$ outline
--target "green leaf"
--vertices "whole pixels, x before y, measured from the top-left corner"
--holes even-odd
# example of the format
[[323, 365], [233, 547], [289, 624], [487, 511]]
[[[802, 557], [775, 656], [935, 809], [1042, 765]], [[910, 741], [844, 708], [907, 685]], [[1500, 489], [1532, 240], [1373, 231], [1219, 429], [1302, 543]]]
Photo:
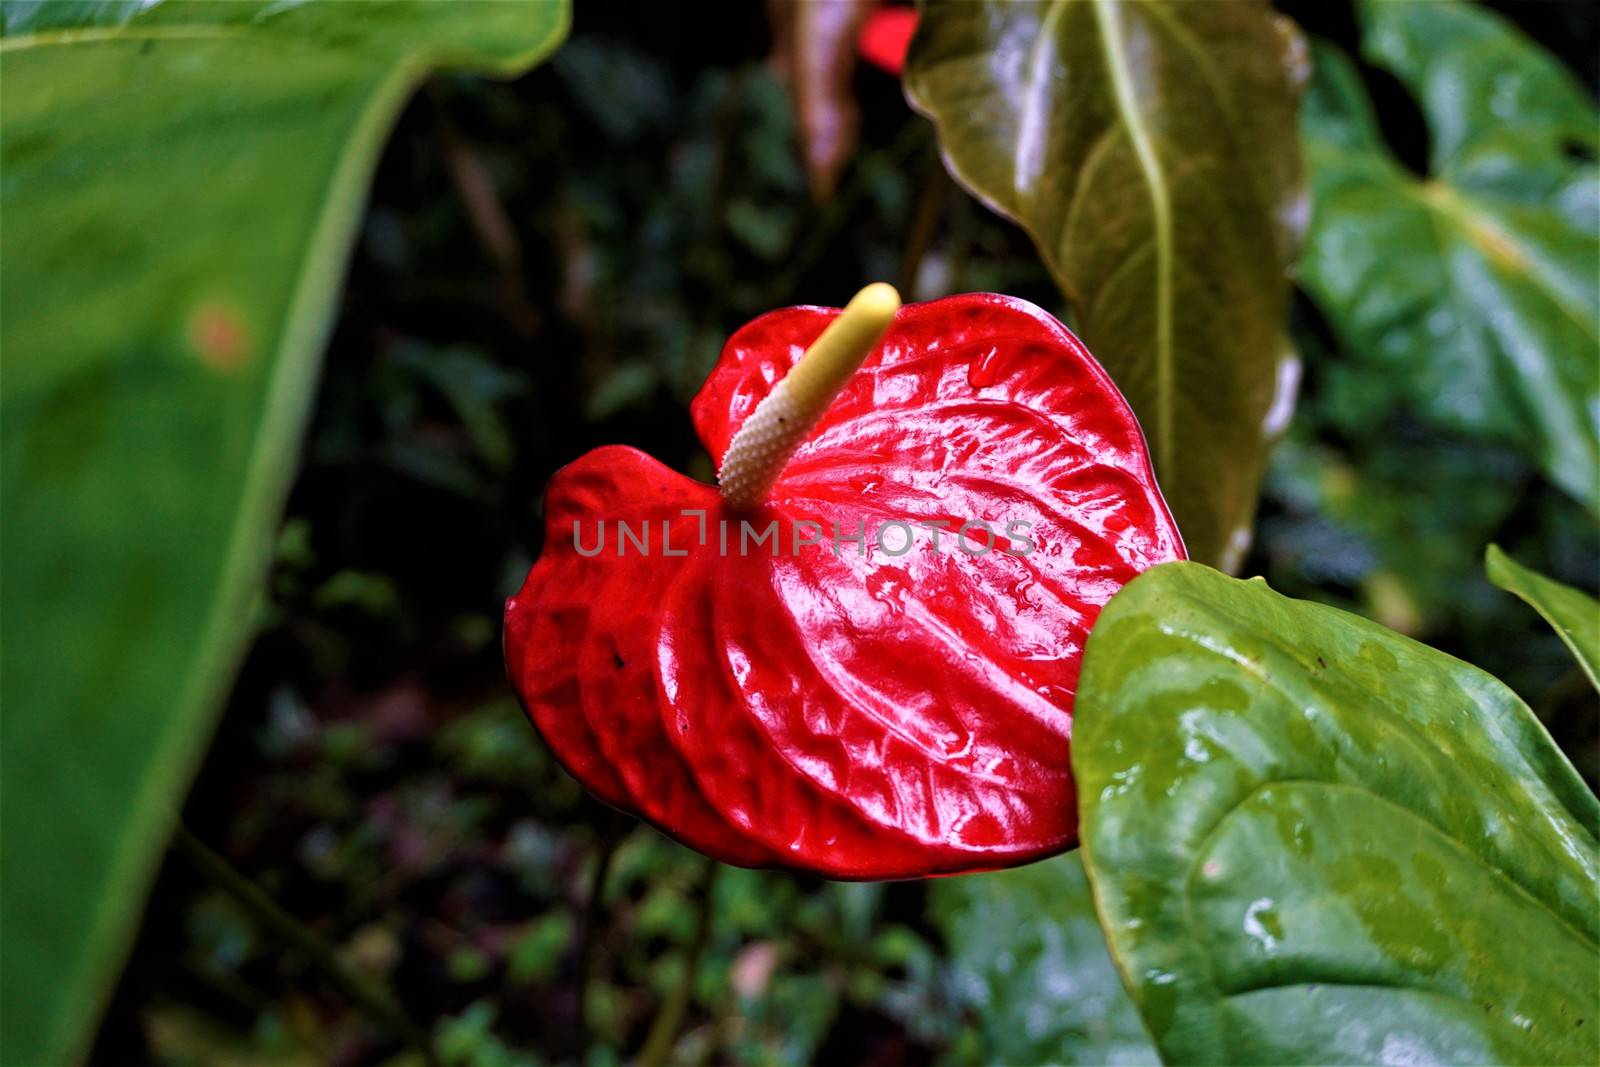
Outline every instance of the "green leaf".
[[1517, 563], [1496, 545], [1490, 545], [1485, 556], [1486, 570], [1490, 581], [1498, 587], [1514, 594], [1534, 608], [1550, 625], [1573, 654], [1592, 684], [1600, 690], [1600, 603], [1581, 591], [1546, 577]]
[[1600, 806], [1524, 704], [1503, 684], [1475, 668], [1336, 608], [1282, 598], [1260, 580], [1236, 581], [1200, 565], [1176, 562], [1153, 569], [1126, 586], [1103, 611], [1089, 639], [1074, 719], [1073, 760], [1082, 810], [1082, 852], [1114, 956], [1164, 1058], [1170, 1062], [1302, 1062], [1593, 1063], [1600, 1054], [1600, 909]]
[[1074, 853], [1009, 871], [938, 880], [930, 888], [930, 908], [949, 949], [949, 964], [957, 999], [979, 1022], [979, 1062], [1026, 1064], [1157, 1064], [1157, 1054], [1111, 962], [1078, 854]]
[[1445, 427], [1519, 444], [1552, 481], [1592, 509], [1600, 504], [1600, 175], [1593, 161], [1597, 114], [1573, 76], [1494, 14], [1474, 5], [1435, 2], [1364, 5], [1364, 56], [1394, 73], [1416, 98], [1429, 125], [1433, 145], [1426, 178], [1410, 172], [1389, 153], [1353, 65], [1333, 48], [1319, 48], [1305, 122], [1314, 193], [1312, 227], [1301, 271], [1307, 289], [1356, 355], [1389, 371], [1396, 405]]
[[446, 65], [514, 74], [551, 51], [566, 30], [565, 3], [145, 3], [6, 3], [1, 9], [0, 169], [5, 233], [0, 414], [0, 510], [4, 516], [0, 771], [5, 786], [0, 973], [5, 1009], [0, 1061], [58, 1063], [80, 1054], [131, 936], [164, 841], [242, 649], [293, 464], [350, 241], [375, 159], [399, 109], [429, 68]]
[[1304, 45], [1290, 24], [1259, 2], [1060, 0], [1032, 3], [925, 0], [904, 77], [908, 100], [936, 123], [948, 168], [974, 196], [1027, 230], [1073, 307], [1080, 334], [1132, 403], [1151, 445], [1155, 468], [1193, 558], [1231, 568], [1243, 558], [1268, 444], [1287, 425], [1299, 370], [1285, 332], [1288, 274], [1304, 204], [1296, 113], [1304, 71]]

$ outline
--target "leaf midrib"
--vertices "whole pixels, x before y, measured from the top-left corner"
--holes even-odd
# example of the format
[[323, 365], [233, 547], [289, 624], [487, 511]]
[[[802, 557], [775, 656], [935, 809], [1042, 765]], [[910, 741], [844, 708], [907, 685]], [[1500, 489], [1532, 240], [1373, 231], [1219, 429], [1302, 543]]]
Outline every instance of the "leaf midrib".
[[13, 37], [0, 37], [0, 53], [18, 52], [43, 47], [128, 41], [159, 40], [208, 40], [265, 36], [261, 31], [251, 28], [218, 24], [192, 26], [90, 27], [34, 33]]
[[[1112, 0], [1094, 0], [1094, 15], [1120, 121], [1127, 132], [1149, 195], [1156, 260], [1156, 341], [1154, 350], [1156, 423], [1153, 435], [1157, 476], [1171, 476], [1173, 464], [1174, 357], [1172, 331], [1172, 273], [1174, 249], [1170, 195], [1163, 170], [1144, 118], [1128, 64], [1119, 18]], [[1067, 0], [1056, 0], [1058, 7]]]
[[[1573, 307], [1564, 294], [1545, 281], [1532, 267], [1534, 260], [1517, 237], [1496, 223], [1491, 213], [1467, 196], [1455, 185], [1441, 181], [1431, 183], [1406, 180], [1404, 190], [1429, 213], [1430, 217], [1447, 223], [1464, 237], [1477, 255], [1494, 267], [1515, 275], [1546, 299], [1599, 345], [1600, 326], [1593, 318]], [[1485, 235], [1491, 235], [1515, 254], [1515, 260], [1495, 255], [1485, 244]], [[1446, 258], [1441, 248], [1441, 258]]]
[[[1534, 260], [1516, 236], [1493, 224], [1492, 213], [1463, 192], [1459, 186], [1445, 179], [1421, 180], [1394, 159], [1385, 145], [1346, 146], [1331, 138], [1312, 135], [1307, 140], [1329, 152], [1348, 170], [1366, 161], [1376, 165], [1376, 173], [1367, 176], [1369, 180], [1381, 179], [1390, 183], [1427, 215], [1442, 240], [1441, 224], [1460, 234], [1479, 257], [1515, 276], [1547, 300], [1586, 334], [1600, 345], [1600, 323], [1584, 312], [1573, 307], [1567, 298], [1530, 267]], [[1480, 234], [1491, 228], [1496, 239], [1505, 243], [1518, 257], [1514, 263], [1497, 258], [1484, 248]], [[1441, 246], [1438, 254], [1441, 261], [1449, 259]]]

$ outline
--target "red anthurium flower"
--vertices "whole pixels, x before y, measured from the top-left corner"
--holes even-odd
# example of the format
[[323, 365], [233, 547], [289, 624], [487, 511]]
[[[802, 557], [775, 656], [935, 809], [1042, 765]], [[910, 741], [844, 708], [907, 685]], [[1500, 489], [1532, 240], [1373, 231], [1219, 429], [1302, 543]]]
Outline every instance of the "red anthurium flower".
[[794, 868], [839, 878], [893, 878], [1003, 867], [1055, 853], [1075, 843], [1077, 818], [1069, 755], [1072, 703], [1085, 639], [1102, 605], [1140, 570], [1184, 555], [1180, 538], [1155, 483], [1140, 427], [1110, 379], [1077, 339], [1038, 307], [1002, 295], [965, 295], [901, 309], [892, 288], [872, 285], [845, 309], [791, 307], [762, 316], [735, 333], [691, 408], [702, 443], [722, 461], [718, 488], [686, 478], [631, 447], [600, 447], [558, 472], [548, 488], [544, 553], [506, 609], [506, 655], [512, 680], [533, 721], [567, 768], [602, 800], [641, 816], [688, 845], [730, 863]]
[[889, 5], [875, 8], [864, 22], [857, 38], [857, 51], [863, 59], [897, 77], [902, 74], [910, 44], [918, 24], [918, 16], [915, 8]]

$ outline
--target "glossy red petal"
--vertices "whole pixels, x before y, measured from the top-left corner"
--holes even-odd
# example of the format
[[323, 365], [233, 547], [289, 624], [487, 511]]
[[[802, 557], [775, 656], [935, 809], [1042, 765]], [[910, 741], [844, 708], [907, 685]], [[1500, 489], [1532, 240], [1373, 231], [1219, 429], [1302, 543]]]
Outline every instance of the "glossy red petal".
[[[507, 648], [515, 682], [538, 726], [572, 771], [605, 800], [637, 812], [694, 846], [735, 862], [773, 863], [845, 878], [900, 877], [1004, 866], [1057, 852], [1077, 839], [1069, 753], [1072, 701], [1084, 641], [1102, 605], [1140, 570], [1184, 554], [1176, 529], [1155, 486], [1142, 435], [1126, 403], [1081, 344], [1047, 314], [1018, 299], [976, 294], [905, 308], [790, 461], [758, 513], [727, 515], [715, 489], [678, 476], [631, 449], [601, 449], [561, 472], [551, 484], [547, 549], [508, 611]], [[794, 307], [762, 316], [735, 334], [691, 409], [706, 449], [719, 458], [741, 424], [838, 312]], [[576, 552], [570, 524], [620, 519], [666, 523], [682, 556]], [[781, 549], [740, 547], [741, 520], [758, 530], [775, 521]], [[865, 525], [868, 551], [827, 541]], [[806, 522], [826, 543], [795, 548], [794, 532]], [[969, 520], [989, 520], [993, 534], [969, 526], [965, 541], [956, 532]], [[930, 525], [943, 523], [941, 551], [932, 551]]]
[[535, 725], [569, 771], [605, 802], [639, 814], [698, 850], [736, 864], [755, 865], [769, 861], [765, 852], [748, 844], [707, 802], [666, 736], [659, 717], [662, 700], [655, 671], [658, 628], [653, 617], [673, 576], [674, 557], [647, 556], [622, 534], [616, 522], [655, 548], [692, 540], [695, 522], [682, 511], [719, 505], [717, 490], [672, 471], [641, 451], [609, 445], [591, 452], [556, 473], [546, 493], [546, 547], [517, 595], [506, 603], [506, 656], [513, 684]]
[[[739, 569], [725, 566], [740, 559], [705, 556], [691, 564], [669, 598], [661, 632], [661, 670], [667, 702], [662, 711], [670, 734], [710, 801], [751, 840], [758, 842], [785, 865], [842, 878], [886, 877], [885, 872], [925, 873], [927, 858], [914, 842], [867, 820], [859, 809], [859, 798], [849, 793], [817, 788], [813, 780], [775, 748], [744, 696], [744, 683], [750, 679], [752, 654], [763, 662], [755, 676], [769, 679], [780, 661], [771, 642], [763, 640], [754, 648], [729, 641], [728, 624], [747, 622], [766, 609]], [[779, 701], [799, 683], [778, 674], [782, 688], [763, 692], [762, 702]], [[781, 628], [788, 624], [781, 611], [767, 620]]]

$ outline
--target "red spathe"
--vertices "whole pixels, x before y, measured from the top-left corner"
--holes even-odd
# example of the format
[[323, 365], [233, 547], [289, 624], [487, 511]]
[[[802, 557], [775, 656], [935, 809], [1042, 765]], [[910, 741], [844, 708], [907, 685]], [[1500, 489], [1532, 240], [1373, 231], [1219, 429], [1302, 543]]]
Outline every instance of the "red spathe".
[[918, 14], [913, 7], [890, 5], [875, 8], [868, 16], [858, 36], [858, 52], [865, 60], [897, 77], [902, 74], [909, 49], [918, 24]]
[[[843, 879], [899, 878], [1012, 866], [1075, 845], [1078, 819], [1069, 755], [1072, 707], [1084, 642], [1101, 607], [1138, 572], [1184, 555], [1180, 537], [1157, 488], [1139, 424], [1107, 375], [1075, 337], [1045, 312], [1019, 299], [977, 293], [906, 307], [789, 462], [761, 509], [732, 514], [715, 488], [680, 475], [633, 448], [604, 446], [560, 470], [548, 486], [545, 551], [506, 610], [505, 652], [513, 684], [534, 723], [566, 767], [600, 799], [645, 818], [685, 844], [733, 864], [788, 867]], [[742, 422], [839, 311], [800, 306], [766, 314], [735, 333], [691, 408], [706, 450], [719, 459]], [[963, 547], [956, 530], [968, 520], [988, 520], [1000, 535], [986, 553], [987, 535], [973, 526]], [[648, 534], [648, 552], [618, 536], [617, 521]], [[776, 519], [777, 544], [751, 540]], [[865, 524], [867, 552], [844, 540]], [[938, 551], [925, 524], [945, 521]]]

